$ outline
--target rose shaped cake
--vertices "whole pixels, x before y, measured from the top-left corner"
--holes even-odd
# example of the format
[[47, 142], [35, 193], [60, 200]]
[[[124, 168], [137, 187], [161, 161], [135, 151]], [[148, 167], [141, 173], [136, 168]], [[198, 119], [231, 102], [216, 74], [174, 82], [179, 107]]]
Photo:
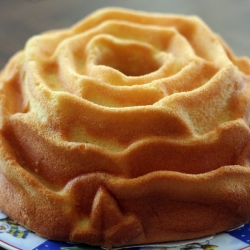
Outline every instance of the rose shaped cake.
[[108, 247], [192, 239], [234, 228], [250, 220], [250, 61], [245, 58], [236, 58], [226, 44], [197, 17], [138, 12], [123, 9], [107, 8], [95, 12], [69, 29], [48, 32], [31, 38], [22, 51], [14, 55], [0, 74], [0, 209], [22, 225], [42, 236], [52, 239], [86, 243]]

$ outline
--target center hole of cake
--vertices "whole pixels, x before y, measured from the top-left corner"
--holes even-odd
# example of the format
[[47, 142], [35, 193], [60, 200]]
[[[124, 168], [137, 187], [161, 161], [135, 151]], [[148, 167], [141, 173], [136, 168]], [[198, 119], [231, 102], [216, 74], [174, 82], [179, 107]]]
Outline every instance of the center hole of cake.
[[153, 72], [157, 70], [161, 67], [162, 63], [156, 59], [156, 53], [154, 49], [149, 46], [143, 45], [139, 43], [116, 43], [110, 41], [106, 42], [104, 47], [102, 43], [102, 48], [95, 63], [98, 65], [104, 65], [110, 67], [119, 71], [127, 76], [142, 76]]

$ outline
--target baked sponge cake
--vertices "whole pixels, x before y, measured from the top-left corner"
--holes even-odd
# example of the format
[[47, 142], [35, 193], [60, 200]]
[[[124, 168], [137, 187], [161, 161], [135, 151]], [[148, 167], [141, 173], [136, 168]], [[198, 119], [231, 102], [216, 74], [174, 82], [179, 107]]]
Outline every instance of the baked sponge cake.
[[95, 12], [68, 29], [48, 32], [31, 38], [23, 50], [12, 57], [0, 74], [0, 209], [22, 225], [42, 236], [50, 239], [80, 242], [107, 247], [112, 247], [189, 239], [212, 234], [236, 227], [250, 220], [250, 61], [246, 58], [237, 58], [219, 36], [212, 31], [197, 17], [139, 12], [125, 9], [107, 8]]

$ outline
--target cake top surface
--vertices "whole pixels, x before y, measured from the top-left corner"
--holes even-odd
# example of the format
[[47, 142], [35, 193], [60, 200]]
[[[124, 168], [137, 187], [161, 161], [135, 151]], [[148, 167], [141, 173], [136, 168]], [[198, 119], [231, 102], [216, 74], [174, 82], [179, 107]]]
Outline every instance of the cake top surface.
[[[75, 25], [65, 30], [51, 31], [31, 38], [27, 43], [24, 50], [16, 55], [1, 73], [1, 128], [8, 127], [10, 119], [21, 137], [28, 136], [23, 131], [28, 124], [32, 124], [32, 130], [37, 131], [45, 144], [76, 150], [86, 149], [97, 153], [102, 152], [112, 158], [118, 155], [122, 158], [135, 153], [147, 145], [166, 142], [179, 148], [192, 147], [202, 144], [205, 151], [207, 144], [214, 145], [219, 134], [223, 134], [223, 130], [231, 124], [248, 124], [248, 106], [250, 63], [246, 58], [236, 58], [220, 37], [210, 30], [198, 17], [139, 12], [124, 9], [108, 8], [97, 11]], [[151, 171], [146, 168], [136, 175], [131, 173], [135, 170], [118, 167], [121, 174], [138, 176]], [[207, 170], [177, 166], [174, 170], [192, 173], [201, 173]], [[47, 158], [56, 158], [50, 154]]]

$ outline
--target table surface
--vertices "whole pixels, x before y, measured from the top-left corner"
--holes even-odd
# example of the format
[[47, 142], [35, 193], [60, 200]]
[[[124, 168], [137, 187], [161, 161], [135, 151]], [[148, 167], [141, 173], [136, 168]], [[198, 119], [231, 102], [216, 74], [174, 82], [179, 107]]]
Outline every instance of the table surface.
[[198, 15], [216, 32], [220, 34], [238, 56], [246, 56], [250, 57], [250, 1], [246, 0], [237, 1], [233, 0], [211, 0], [207, 1], [195, 0], [129, 0], [124, 1], [120, 0], [54, 0], [1, 0], [0, 13], [0, 69], [4, 67], [9, 58], [16, 52], [24, 47], [25, 43], [29, 37], [47, 30], [62, 28], [70, 26], [98, 8], [112, 6], [116, 6], [155, 12], [172, 13], [191, 15]]

